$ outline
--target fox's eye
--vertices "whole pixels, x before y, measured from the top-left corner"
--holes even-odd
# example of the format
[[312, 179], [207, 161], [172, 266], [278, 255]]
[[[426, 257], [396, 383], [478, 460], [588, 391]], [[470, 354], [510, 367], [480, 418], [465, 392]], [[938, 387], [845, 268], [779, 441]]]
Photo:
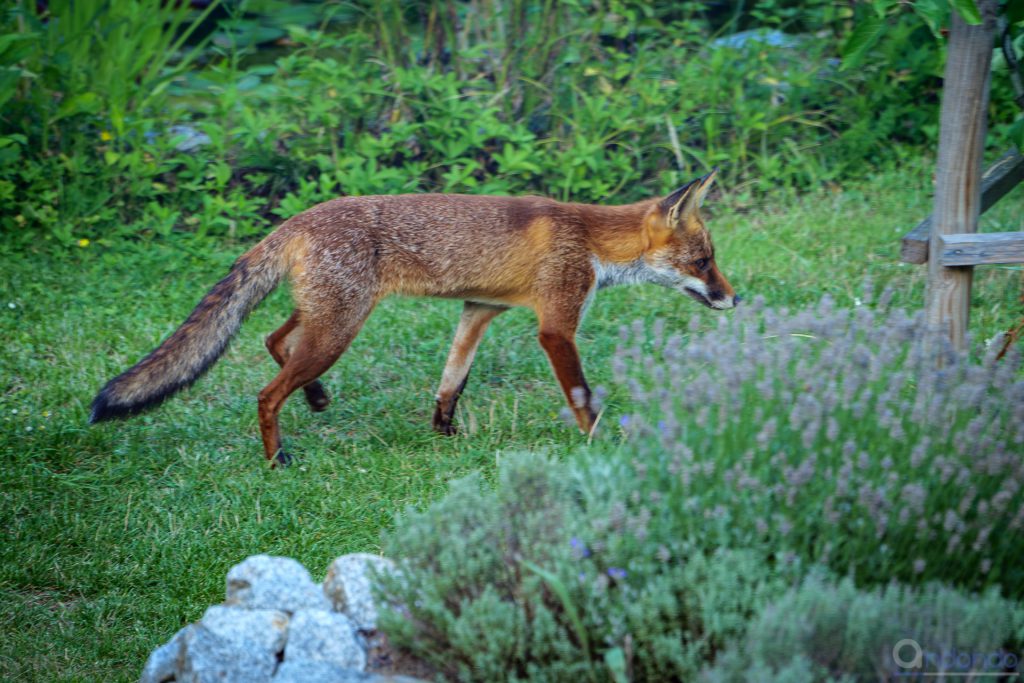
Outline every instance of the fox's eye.
[[695, 264], [698, 269], [702, 271], [706, 270], [709, 264], [709, 260], [706, 258], [701, 258], [696, 261]]

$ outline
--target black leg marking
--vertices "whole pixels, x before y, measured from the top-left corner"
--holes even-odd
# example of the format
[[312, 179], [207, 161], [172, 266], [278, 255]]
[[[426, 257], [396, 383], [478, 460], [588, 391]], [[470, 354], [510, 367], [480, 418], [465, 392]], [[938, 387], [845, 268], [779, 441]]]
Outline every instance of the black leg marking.
[[330, 405], [330, 399], [320, 381], [317, 380], [303, 387], [306, 400], [310, 408], [314, 412], [322, 412]]
[[467, 383], [469, 374], [468, 371], [450, 400], [447, 407], [443, 406], [441, 398], [437, 400], [433, 420], [433, 426], [434, 430], [447, 436], [452, 436], [457, 434], [457, 428], [453, 423], [454, 413], [459, 399]]

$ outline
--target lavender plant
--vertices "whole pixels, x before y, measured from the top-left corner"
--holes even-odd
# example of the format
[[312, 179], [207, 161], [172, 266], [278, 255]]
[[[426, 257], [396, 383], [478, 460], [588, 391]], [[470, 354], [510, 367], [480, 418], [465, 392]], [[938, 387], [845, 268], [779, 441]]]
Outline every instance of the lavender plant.
[[993, 676], [1019, 670], [1024, 611], [1019, 604], [1004, 600], [994, 589], [980, 595], [969, 595], [935, 583], [916, 590], [895, 584], [871, 590], [858, 590], [849, 578], [837, 582], [821, 572], [813, 572], [800, 584], [752, 619], [744, 636], [730, 645], [702, 675], [700, 680], [715, 683], [769, 680], [784, 683], [896, 680], [906, 676], [916, 681], [945, 672], [949, 677]]
[[624, 331], [614, 362], [616, 381], [626, 386], [635, 403], [634, 413], [621, 417], [627, 455], [608, 476], [634, 482], [633, 491], [619, 496], [628, 515], [647, 514], [657, 536], [677, 538], [669, 554], [721, 547], [757, 548], [782, 563], [823, 563], [866, 584], [900, 580], [915, 586], [934, 579], [973, 589], [997, 585], [1010, 597], [1024, 596], [1024, 569], [1018, 556], [1024, 528], [1024, 392], [1019, 351], [997, 363], [993, 354], [956, 354], [926, 330], [921, 318], [887, 306], [892, 294], [885, 292], [876, 306], [841, 309], [826, 296], [816, 306], [796, 311], [768, 309], [762, 299], [726, 318], [709, 334], [667, 337], [660, 321], [648, 331], [641, 322]]
[[[493, 489], [476, 476], [453, 483], [450, 494], [424, 511], [408, 511], [386, 540], [386, 553], [401, 559], [401, 573], [381, 578], [382, 626], [394, 643], [460, 680], [696, 680], [702, 671], [726, 681], [740, 663], [772, 680], [854, 680], [877, 665], [877, 639], [891, 632], [870, 625], [911, 623], [919, 634], [930, 616], [912, 605], [946, 606], [974, 624], [982, 612], [960, 609], [974, 599], [956, 588], [986, 588], [981, 605], [1010, 605], [1017, 616], [1023, 581], [1017, 555], [1023, 521], [1024, 390], [1018, 354], [1004, 362], [955, 354], [925, 332], [919, 319], [887, 306], [888, 293], [876, 306], [839, 310], [828, 299], [798, 312], [768, 310], [760, 300], [703, 337], [667, 337], [662, 324], [624, 330], [614, 370], [637, 404], [620, 422], [627, 436], [618, 458], [595, 452], [565, 463], [530, 454], [503, 460]], [[852, 577], [847, 583], [805, 584], [797, 596], [784, 597], [789, 586], [828, 570]], [[991, 647], [1007, 636], [1021, 638], [1020, 625], [992, 621]], [[745, 636], [761, 642], [760, 659], [748, 661], [736, 646]], [[849, 641], [831, 652], [817, 649], [816, 643], [838, 633]], [[851, 605], [853, 616], [820, 607], [836, 600]], [[707, 669], [719, 653], [727, 653], [717, 669]], [[883, 593], [872, 592], [871, 584], [891, 586]], [[774, 632], [796, 638], [782, 644]]]
[[[449, 495], [423, 511], [408, 510], [385, 540], [386, 553], [400, 559], [400, 573], [378, 577], [379, 601], [385, 606], [380, 622], [391, 643], [430, 663], [451, 679], [470, 681], [561, 681], [694, 680], [716, 651], [743, 633], [748, 619], [784, 592], [787, 584], [755, 554], [738, 550], [688, 557], [634, 557], [629, 545], [617, 539], [645, 537], [641, 521], [598, 503], [589, 468], [526, 454], [502, 460], [497, 484], [491, 489], [477, 474], [452, 483]], [[657, 544], [669, 539], [646, 539]]]

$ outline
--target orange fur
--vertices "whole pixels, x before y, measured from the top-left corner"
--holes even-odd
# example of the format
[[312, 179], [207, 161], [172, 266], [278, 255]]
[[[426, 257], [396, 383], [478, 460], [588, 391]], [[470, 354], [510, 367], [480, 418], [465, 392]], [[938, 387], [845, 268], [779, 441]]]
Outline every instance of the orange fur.
[[595, 417], [574, 339], [583, 308], [599, 286], [649, 281], [683, 291], [711, 308], [731, 308], [738, 299], [715, 265], [712, 243], [698, 211], [714, 172], [665, 197], [617, 207], [564, 203], [544, 198], [453, 195], [406, 195], [339, 198], [313, 207], [287, 221], [237, 261], [230, 274], [203, 299], [188, 320], [155, 351], [104, 387], [93, 403], [92, 421], [133, 414], [157, 403], [198, 378], [222, 352], [247, 313], [283, 278], [290, 279], [297, 310], [266, 342], [281, 371], [259, 395], [259, 421], [266, 458], [286, 463], [276, 416], [291, 392], [303, 387], [311, 407], [322, 411], [329, 401], [317, 378], [344, 352], [377, 302], [392, 294], [454, 298], [467, 301], [438, 395], [434, 428], [452, 434], [452, 415], [480, 340], [490, 320], [511, 305], [533, 308], [539, 319], [539, 338], [582, 430], [591, 430]]

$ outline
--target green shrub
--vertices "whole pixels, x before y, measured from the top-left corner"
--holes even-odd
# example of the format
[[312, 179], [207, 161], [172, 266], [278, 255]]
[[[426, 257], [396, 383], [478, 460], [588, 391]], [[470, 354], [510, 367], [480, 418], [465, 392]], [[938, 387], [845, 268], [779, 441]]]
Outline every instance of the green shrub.
[[[839, 309], [827, 297], [816, 306], [797, 311], [765, 309], [763, 298], [720, 319], [718, 329], [699, 337], [666, 339], [659, 324], [648, 335], [641, 324], [626, 330], [614, 363], [617, 377], [633, 396], [636, 413], [620, 420], [629, 438], [608, 477], [634, 483], [635, 504], [618, 494], [631, 515], [646, 509], [653, 526], [663, 526], [679, 536], [682, 554], [720, 547], [759, 548], [779, 561], [825, 564], [863, 584], [881, 584], [896, 579], [913, 586], [936, 580], [971, 589], [998, 586], [1010, 597], [1024, 596], [1024, 576], [1017, 552], [1024, 520], [1024, 461], [1024, 382], [1020, 378], [1020, 353], [996, 363], [992, 349], [981, 359], [953, 354], [927, 332], [921, 318], [884, 305]], [[653, 494], [673, 504], [655, 506], [646, 501]], [[936, 366], [935, 351], [944, 359], [941, 368]]]
[[0, 227], [24, 244], [33, 241], [40, 232], [67, 244], [74, 233], [94, 235], [100, 227], [120, 227], [138, 218], [147, 202], [162, 193], [154, 184], [168, 169], [164, 162], [170, 145], [146, 143], [145, 135], [168, 125], [158, 118], [167, 102], [167, 83], [188, 68], [198, 54], [199, 46], [186, 49], [185, 42], [218, 3], [212, 1], [204, 12], [192, 15], [188, 3], [165, 3], [158, 0], [136, 0], [112, 2], [78, 2], [63, 0], [39, 3], [22, 0], [3, 10], [0, 21], [5, 33], [0, 46]]
[[[757, 556], [742, 552], [723, 552], [712, 555], [635, 557], [619, 551], [630, 546], [615, 541], [616, 537], [644, 535], [642, 529], [626, 518], [602, 518], [603, 508], [592, 506], [587, 475], [572, 466], [535, 455], [502, 457], [495, 487], [487, 487], [478, 474], [452, 483], [449, 495], [423, 511], [406, 511], [386, 540], [386, 553], [400, 559], [400, 575], [382, 578], [382, 601], [387, 605], [381, 623], [390, 640], [458, 680], [566, 681], [571, 680], [668, 680], [691, 680], [717, 649], [743, 632], [746, 619], [786, 586]], [[600, 528], [603, 541], [585, 545], [580, 539]], [[654, 549], [671, 539], [648, 538]]]
[[[267, 223], [338, 195], [435, 191], [512, 194], [538, 193], [563, 199], [624, 202], [662, 192], [718, 163], [725, 184], [741, 198], [841, 181], [894, 158], [894, 149], [934, 141], [941, 46], [916, 14], [902, 13], [857, 70], [839, 71], [836, 57], [851, 27], [848, 12], [818, 1], [797, 11], [787, 3], [759, 3], [747, 13], [725, 16], [698, 3], [659, 7], [633, 2], [611, 2], [602, 12], [578, 3], [515, 2], [484, 13], [470, 5], [429, 2], [354, 3], [336, 7], [296, 6], [269, 25], [242, 5], [221, 21], [216, 50], [204, 50], [205, 68], [184, 72], [200, 53], [182, 43], [202, 18], [184, 8], [139, 0], [127, 3], [49, 3], [49, 15], [37, 16], [34, 3], [21, 2], [3, 17], [10, 39], [0, 45], [0, 227], [30, 243], [40, 230], [67, 244], [73, 237], [130, 232], [165, 234], [175, 227], [213, 236], [244, 237], [264, 232]], [[208, 137], [210, 143], [179, 151], [172, 130], [182, 124]], [[253, 56], [260, 36], [285, 37], [290, 47]], [[803, 33], [728, 32], [760, 22]], [[996, 129], [1009, 121], [994, 103]]]
[[[992, 673], [1018, 670], [1020, 647], [1024, 642], [1024, 608], [1000, 597], [995, 590], [973, 596], [936, 583], [914, 590], [894, 584], [868, 591], [858, 590], [850, 579], [835, 582], [817, 571], [751, 620], [744, 636], [730, 645], [700, 679], [709, 683], [718, 683], [772, 680], [781, 683], [804, 683], [889, 680], [902, 675], [920, 679], [911, 672], [934, 674], [938, 672], [962, 676], [971, 673]], [[921, 654], [920, 667], [913, 661]]]
[[[215, 48], [184, 43], [209, 13], [151, 0], [91, 3], [51, 2], [43, 15], [26, 0], [0, 15], [5, 32], [0, 55], [0, 228], [22, 246], [37, 244], [40, 232], [65, 245], [80, 236], [165, 235], [175, 228], [217, 237], [243, 238], [263, 233], [270, 222], [337, 195], [435, 191], [510, 194], [534, 193], [578, 201], [625, 202], [663, 192], [717, 164], [737, 201], [752, 203], [758, 195], [840, 183], [935, 143], [944, 46], [920, 13], [890, 6], [889, 28], [853, 69], [840, 70], [838, 57], [852, 30], [875, 9], [838, 7], [831, 3], [759, 2], [731, 13], [699, 2], [663, 5], [616, 0], [596, 11], [587, 4], [520, 1], [488, 7], [437, 1], [277, 5], [232, 2], [214, 30]], [[994, 71], [990, 145], [1005, 146], [1014, 108], [1005, 67]], [[208, 137], [208, 144], [179, 149], [176, 125]], [[256, 47], [269, 39], [287, 41], [287, 47]]]
[[[865, 135], [840, 141], [850, 152], [838, 156], [832, 129], [845, 130], [879, 104], [860, 100], [853, 111], [847, 100], [860, 83], [846, 83], [828, 62], [830, 44], [801, 36], [779, 46], [754, 37], [741, 43], [712, 42], [699, 22], [691, 27], [687, 42], [679, 46], [679, 26], [655, 23], [645, 26], [642, 45], [629, 52], [599, 42], [557, 43], [561, 48], [539, 61], [555, 64], [542, 73], [529, 72], [538, 65], [521, 64], [520, 78], [507, 81], [508, 74], [494, 68], [524, 46], [488, 42], [504, 17], [486, 17], [476, 50], [447, 65], [417, 66], [381, 54], [367, 59], [378, 47], [359, 32], [340, 36], [318, 31], [294, 30], [291, 39], [302, 47], [256, 75], [263, 85], [249, 90], [246, 102], [258, 124], [253, 129], [285, 132], [276, 138], [297, 161], [313, 162], [320, 173], [332, 176], [331, 190], [348, 194], [405, 191], [535, 192], [564, 199], [599, 202], [611, 195], [624, 202], [656, 193], [703, 169], [720, 163], [730, 185], [747, 178], [758, 191], [825, 182], [862, 167], [865, 148], [884, 150], [891, 144], [893, 126], [869, 125]], [[619, 32], [584, 13], [569, 12], [566, 22], [586, 30]], [[494, 62], [477, 54], [497, 54]]]

